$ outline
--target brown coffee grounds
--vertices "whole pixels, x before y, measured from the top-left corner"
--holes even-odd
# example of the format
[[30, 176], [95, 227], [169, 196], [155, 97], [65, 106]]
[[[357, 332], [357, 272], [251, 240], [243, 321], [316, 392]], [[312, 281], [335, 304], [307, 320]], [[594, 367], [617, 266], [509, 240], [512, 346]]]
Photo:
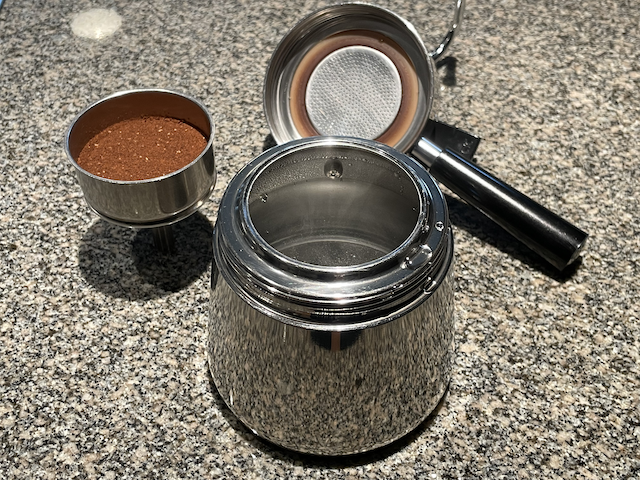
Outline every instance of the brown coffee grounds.
[[191, 125], [174, 118], [158, 116], [146, 116], [125, 120], [112, 125], [96, 135], [87, 143], [78, 156], [77, 162], [80, 167], [93, 174], [107, 179], [131, 181], [155, 178], [171, 173], [187, 165], [200, 155], [206, 146], [207, 141], [202, 133]]

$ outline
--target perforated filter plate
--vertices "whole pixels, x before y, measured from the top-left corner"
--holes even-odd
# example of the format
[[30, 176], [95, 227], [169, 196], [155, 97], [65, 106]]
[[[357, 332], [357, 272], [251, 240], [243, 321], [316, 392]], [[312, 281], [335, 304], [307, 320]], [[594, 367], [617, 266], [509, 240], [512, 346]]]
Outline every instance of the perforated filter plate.
[[305, 101], [308, 115], [315, 129], [322, 135], [344, 135], [372, 139], [377, 138], [385, 132], [396, 118], [402, 101], [402, 86], [400, 76], [393, 62], [381, 52], [366, 46], [350, 46], [335, 51], [324, 58], [311, 74], [307, 87]]
[[350, 136], [375, 140], [406, 152], [414, 147], [424, 128], [434, 101], [435, 59], [442, 55], [453, 38], [464, 11], [464, 0], [458, 0], [451, 28], [438, 48], [430, 55], [414, 26], [390, 10], [361, 3], [344, 3], [328, 6], [311, 13], [292, 28], [277, 46], [267, 68], [264, 87], [264, 109], [273, 138], [279, 144], [295, 139], [321, 135]]
[[[296, 138], [322, 135], [349, 136], [375, 140], [400, 149], [408, 149], [417, 138], [426, 120], [433, 96], [432, 83], [432, 63], [420, 41], [405, 31], [386, 24], [386, 20], [401, 21], [387, 12], [389, 18], [362, 21], [363, 28], [358, 28], [362, 20], [341, 15], [329, 22], [332, 27], [324, 29], [325, 23], [318, 26], [318, 31], [300, 38], [289, 37], [276, 52], [265, 83], [265, 109], [274, 137], [279, 142]], [[359, 11], [362, 5], [345, 6], [353, 14]]]

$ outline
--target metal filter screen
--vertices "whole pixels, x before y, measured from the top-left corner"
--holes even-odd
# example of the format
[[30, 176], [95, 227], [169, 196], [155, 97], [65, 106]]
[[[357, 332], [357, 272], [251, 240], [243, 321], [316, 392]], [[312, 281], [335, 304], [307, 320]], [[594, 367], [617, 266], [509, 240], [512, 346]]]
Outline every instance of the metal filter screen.
[[321, 135], [342, 135], [373, 139], [383, 134], [394, 121], [398, 113], [402, 99], [402, 86], [400, 76], [393, 62], [380, 51], [364, 46], [351, 46], [334, 51], [320, 62], [311, 75], [306, 92], [306, 104], [309, 117], [313, 125]]

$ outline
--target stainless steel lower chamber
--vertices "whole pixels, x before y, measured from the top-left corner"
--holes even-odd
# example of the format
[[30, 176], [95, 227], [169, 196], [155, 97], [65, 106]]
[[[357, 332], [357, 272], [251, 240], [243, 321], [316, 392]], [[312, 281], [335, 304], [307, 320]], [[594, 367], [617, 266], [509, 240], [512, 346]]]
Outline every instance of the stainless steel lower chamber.
[[208, 347], [210, 369], [218, 391], [233, 413], [258, 435], [280, 446], [303, 452], [324, 455], [343, 455], [367, 451], [390, 443], [413, 430], [432, 412], [446, 391], [450, 379], [453, 350], [453, 297], [452, 276], [453, 242], [446, 204], [438, 185], [417, 161], [377, 142], [341, 137], [320, 137], [289, 142], [269, 150], [247, 165], [230, 183], [222, 199], [215, 228]]

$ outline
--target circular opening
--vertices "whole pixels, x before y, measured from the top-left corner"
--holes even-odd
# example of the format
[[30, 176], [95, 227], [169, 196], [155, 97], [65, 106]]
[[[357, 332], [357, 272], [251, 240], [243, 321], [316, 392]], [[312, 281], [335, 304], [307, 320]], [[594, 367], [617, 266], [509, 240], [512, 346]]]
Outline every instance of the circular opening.
[[290, 87], [289, 104], [292, 121], [301, 136], [326, 135], [344, 135], [376, 140], [394, 147], [402, 139], [414, 120], [418, 109], [419, 83], [413, 63], [401, 47], [395, 41], [379, 32], [364, 30], [348, 30], [321, 40], [306, 53], [295, 70]]
[[73, 123], [67, 137], [67, 147], [69, 155], [77, 168], [94, 176], [114, 181], [133, 182], [152, 180], [181, 170], [194, 161], [206, 150], [211, 142], [212, 126], [209, 115], [198, 102], [180, 94], [159, 90], [140, 90], [119, 93], [101, 100], [83, 111]]
[[406, 241], [416, 227], [421, 207], [421, 201], [417, 186], [407, 171], [393, 160], [370, 151], [337, 146], [316, 146], [290, 151], [266, 165], [257, 175], [250, 187], [248, 197], [249, 220], [259, 235], [271, 247], [285, 256], [303, 263], [326, 267], [352, 266], [374, 261], [392, 252]]

